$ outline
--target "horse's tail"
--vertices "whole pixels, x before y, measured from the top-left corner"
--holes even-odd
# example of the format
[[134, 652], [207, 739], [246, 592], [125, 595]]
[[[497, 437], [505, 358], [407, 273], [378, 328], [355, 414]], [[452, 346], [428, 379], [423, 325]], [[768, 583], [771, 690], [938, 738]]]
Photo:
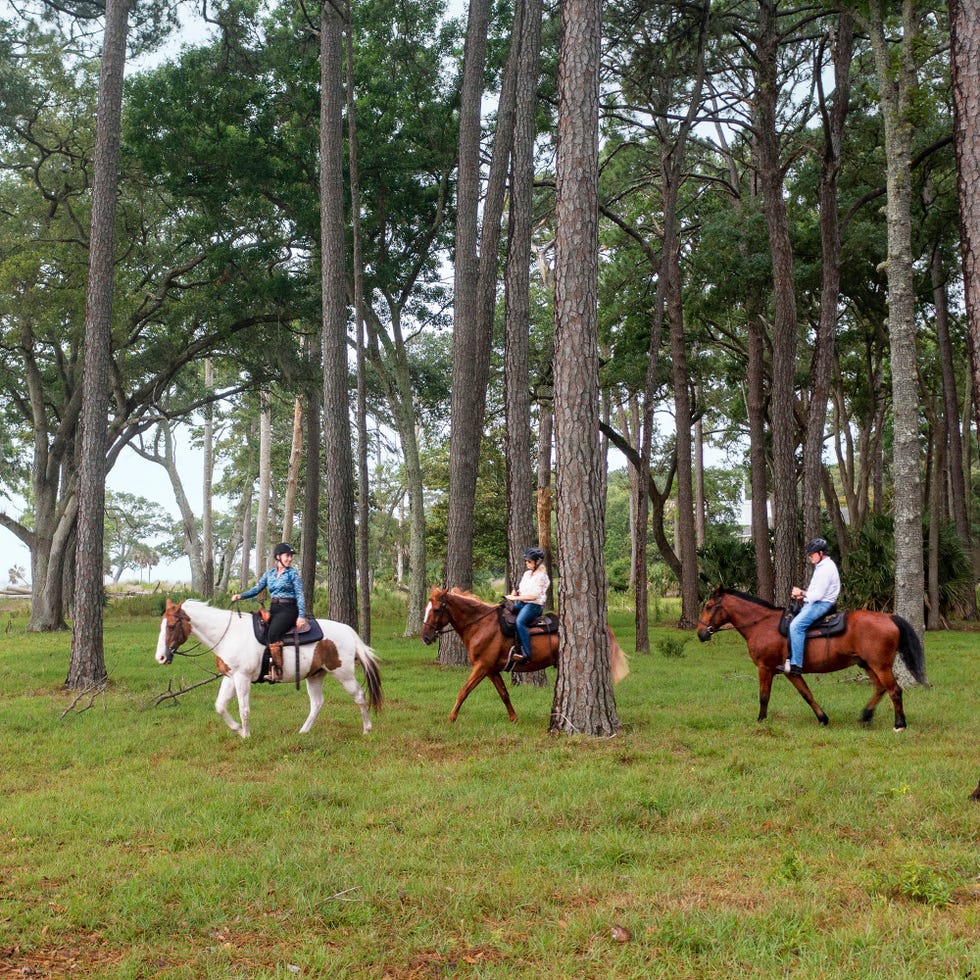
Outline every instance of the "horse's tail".
[[607, 627], [609, 639], [609, 649], [610, 665], [612, 676], [614, 683], [619, 683], [629, 674], [630, 670], [627, 658], [624, 652], [619, 645], [614, 633], [611, 628]]
[[378, 659], [374, 651], [357, 636], [355, 643], [355, 658], [363, 670], [368, 693], [368, 703], [370, 708], [376, 711], [382, 709], [384, 700], [378, 663]]
[[928, 681], [925, 674], [924, 651], [920, 638], [910, 623], [900, 616], [894, 614], [891, 618], [898, 628], [900, 635], [898, 648], [902, 661], [917, 683], [928, 687]]

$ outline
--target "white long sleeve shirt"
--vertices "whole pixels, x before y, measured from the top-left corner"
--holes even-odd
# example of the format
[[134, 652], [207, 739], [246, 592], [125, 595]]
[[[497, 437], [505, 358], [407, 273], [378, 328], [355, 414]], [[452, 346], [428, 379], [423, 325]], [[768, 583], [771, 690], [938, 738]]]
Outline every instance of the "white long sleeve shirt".
[[524, 601], [531, 602], [543, 606], [546, 601], [550, 581], [544, 566], [540, 565], [536, 570], [525, 570], [515, 594], [524, 597]]
[[839, 572], [835, 562], [826, 554], [814, 567], [813, 573], [809, 584], [806, 590], [805, 603], [811, 603], [819, 601], [835, 602], [840, 592], [841, 586]]

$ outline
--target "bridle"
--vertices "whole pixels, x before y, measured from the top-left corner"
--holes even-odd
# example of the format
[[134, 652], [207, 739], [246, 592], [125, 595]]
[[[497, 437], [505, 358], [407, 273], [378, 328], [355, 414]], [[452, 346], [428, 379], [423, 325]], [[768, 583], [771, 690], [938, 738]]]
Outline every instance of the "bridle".
[[[445, 620], [441, 626], [430, 626], [434, 637], [439, 637], [455, 629], [448, 612], [448, 604], [444, 597], [438, 604], [434, 601], [431, 602], [432, 612], [432, 617], [437, 620], [441, 617], [445, 615]], [[423, 625], [429, 625], [427, 621]]]
[[[433, 639], [442, 636], [456, 628], [448, 611], [448, 603], [445, 598], [445, 591], [441, 600], [430, 600], [432, 618], [437, 619], [445, 615], [446, 619], [442, 626], [430, 625], [427, 619], [423, 626], [427, 626], [431, 630]], [[497, 613], [499, 606], [491, 606], [490, 608], [465, 624], [464, 628], [469, 626]]]
[[175, 655], [179, 652], [183, 656], [191, 656], [188, 652], [179, 651], [178, 648], [185, 643], [191, 634], [190, 618], [184, 610], [178, 607], [172, 615], [169, 610], [165, 617], [166, 621], [165, 640], [166, 664], [171, 664]]
[[721, 629], [721, 624], [716, 623], [717, 614], [722, 610], [721, 604], [716, 598], [712, 597], [705, 606], [704, 611], [707, 611], [710, 605], [711, 615], [707, 625], [698, 632], [705, 632], [709, 637], [713, 635]]
[[172, 617], [170, 613], [165, 614], [166, 622], [166, 664], [171, 664], [175, 655], [180, 655], [186, 657], [198, 657], [210, 652], [213, 653], [216, 647], [220, 645], [231, 627], [231, 617], [224, 631], [217, 641], [210, 648], [200, 649], [205, 645], [200, 641], [189, 650], [185, 651], [177, 649], [184, 644], [191, 635], [191, 622], [190, 617], [182, 608], [178, 607]]

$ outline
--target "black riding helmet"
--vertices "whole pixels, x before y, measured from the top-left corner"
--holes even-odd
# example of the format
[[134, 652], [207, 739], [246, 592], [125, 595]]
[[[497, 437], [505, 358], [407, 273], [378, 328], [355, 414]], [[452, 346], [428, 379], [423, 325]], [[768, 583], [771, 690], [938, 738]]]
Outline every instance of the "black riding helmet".
[[524, 560], [529, 561], [540, 562], [544, 560], [545, 554], [541, 548], [537, 547], [531, 547], [524, 552]]
[[283, 542], [276, 546], [274, 553], [274, 557], [277, 558], [285, 554], [295, 555], [296, 553], [290, 544]]
[[822, 538], [815, 538], [808, 543], [805, 550], [805, 555], [808, 556], [815, 553], [820, 552], [826, 553], [828, 550], [828, 542]]

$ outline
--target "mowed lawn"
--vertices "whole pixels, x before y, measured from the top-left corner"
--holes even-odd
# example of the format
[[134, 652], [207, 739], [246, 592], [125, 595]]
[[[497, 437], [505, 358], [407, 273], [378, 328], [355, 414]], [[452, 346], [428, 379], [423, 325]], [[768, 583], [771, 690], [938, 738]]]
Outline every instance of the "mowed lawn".
[[[65, 977], [707, 977], [936, 978], [980, 976], [980, 805], [968, 799], [980, 776], [980, 634], [964, 631], [926, 636], [927, 667], [932, 686], [905, 692], [909, 730], [896, 735], [887, 698], [868, 729], [856, 720], [871, 691], [857, 670], [815, 678], [811, 687], [832, 721], [823, 729], [787, 681], [776, 679], [768, 721], [759, 724], [757, 677], [738, 634], [722, 633], [707, 644], [665, 625], [654, 629], [654, 654], [631, 656], [631, 674], [615, 691], [623, 733], [606, 741], [548, 735], [551, 687], [512, 690], [520, 721], [511, 725], [490, 683], [476, 688], [453, 726], [445, 720], [466, 672], [435, 665], [433, 649], [402, 637], [395, 619], [374, 623], [387, 705], [363, 737], [357, 708], [329, 678], [326, 705], [311, 734], [299, 736], [308, 700], [291, 685], [253, 689], [251, 740], [239, 740], [213, 712], [214, 684], [154, 708], [157, 693], [205, 678], [209, 657], [159, 667], [152, 658], [159, 620], [110, 612], [105, 637], [110, 686], [105, 694], [79, 701], [62, 691], [71, 643], [67, 635], [27, 635], [23, 617], [0, 610], [5, 639], [0, 663], [0, 976]], [[622, 613], [612, 620], [625, 649], [633, 650], [632, 622]]]

